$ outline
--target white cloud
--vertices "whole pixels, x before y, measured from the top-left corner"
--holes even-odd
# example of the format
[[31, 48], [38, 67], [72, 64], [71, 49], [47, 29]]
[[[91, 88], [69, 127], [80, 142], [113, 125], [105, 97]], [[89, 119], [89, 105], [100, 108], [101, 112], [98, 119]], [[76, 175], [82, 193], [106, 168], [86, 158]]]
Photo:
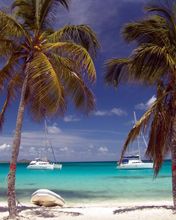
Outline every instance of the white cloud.
[[65, 152], [63, 151], [68, 151], [69, 150], [68, 147], [61, 147], [63, 148], [59, 148], [59, 150]]
[[48, 133], [53, 134], [57, 134], [61, 133], [61, 130], [58, 126], [57, 128], [57, 123], [56, 125], [55, 123], [51, 126], [46, 127], [48, 128]]
[[107, 147], [100, 147], [99, 146], [98, 151], [102, 153], [107, 153], [109, 151]]
[[106, 111], [101, 111], [99, 110], [93, 113], [95, 116], [103, 116], [107, 115], [108, 112]]
[[127, 115], [126, 111], [123, 110], [119, 108], [113, 108], [110, 110], [99, 110], [94, 112], [93, 115], [98, 116], [114, 116], [112, 115], [118, 116], [122, 116]]
[[72, 115], [67, 115], [69, 116], [65, 116], [63, 120], [66, 122], [73, 122], [80, 121], [80, 119]]
[[113, 108], [111, 111], [112, 114], [119, 116], [127, 115], [127, 113], [123, 110], [119, 108]]
[[9, 144], [3, 143], [5, 144], [0, 145], [0, 149], [1, 151], [4, 150], [9, 149], [11, 146]]
[[[122, 139], [121, 133], [119, 134], [116, 132], [106, 131], [102, 131], [109, 134], [107, 136], [103, 135], [101, 130], [84, 130], [80, 129], [76, 130], [63, 130], [59, 133], [50, 133], [48, 136], [52, 144], [57, 161], [89, 161], [116, 160], [117, 155], [120, 148], [117, 149], [117, 144], [122, 147], [122, 140], [118, 142], [118, 138]], [[53, 160], [53, 156], [50, 148], [46, 143], [44, 131], [26, 131], [22, 133], [22, 137], [19, 156], [18, 160], [24, 159], [31, 160], [37, 157], [46, 157], [50, 160]], [[11, 147], [13, 136], [1, 136], [0, 141], [0, 161], [5, 160], [9, 160], [11, 155]], [[55, 123], [54, 127], [57, 127]], [[108, 145], [110, 147], [104, 147]]]
[[93, 143], [92, 145], [91, 143], [88, 147], [90, 148], [88, 149], [93, 149], [94, 147]]
[[146, 104], [144, 103], [137, 103], [139, 104], [135, 105], [135, 109], [140, 110], [146, 110]]
[[6, 142], [6, 143], [1, 144], [0, 147], [0, 161], [5, 161], [10, 159], [11, 153], [11, 146], [12, 145], [8, 144], [7, 143], [8, 138], [6, 137], [2, 137], [1, 135], [1, 141]]
[[154, 95], [145, 103], [140, 103], [136, 105], [135, 104], [135, 109], [142, 110], [146, 110], [153, 104], [156, 99], [156, 96]]

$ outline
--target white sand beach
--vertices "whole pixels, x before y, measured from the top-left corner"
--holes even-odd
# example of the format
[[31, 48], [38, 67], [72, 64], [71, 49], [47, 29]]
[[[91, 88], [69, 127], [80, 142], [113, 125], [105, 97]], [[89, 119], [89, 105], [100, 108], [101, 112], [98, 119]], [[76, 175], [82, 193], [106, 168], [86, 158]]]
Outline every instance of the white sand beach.
[[[99, 204], [95, 205], [86, 205], [82, 206], [80, 205], [70, 206], [64, 205], [66, 206], [62, 208], [56, 207], [49, 208], [36, 206], [29, 203], [24, 203], [20, 204], [18, 208], [19, 212], [19, 219], [26, 220], [26, 219], [39, 220], [45, 219], [50, 220], [59, 220], [57, 219], [66, 220], [124, 220], [146, 220], [150, 219], [155, 220], [176, 220], [176, 214], [174, 214], [172, 207], [172, 202], [168, 201], [162, 201], [158, 202], [153, 200], [153, 202], [139, 203], [121, 203], [115, 206], [111, 204], [109, 205], [105, 205]], [[7, 203], [3, 202], [0, 206], [0, 219], [6, 219], [8, 215]]]

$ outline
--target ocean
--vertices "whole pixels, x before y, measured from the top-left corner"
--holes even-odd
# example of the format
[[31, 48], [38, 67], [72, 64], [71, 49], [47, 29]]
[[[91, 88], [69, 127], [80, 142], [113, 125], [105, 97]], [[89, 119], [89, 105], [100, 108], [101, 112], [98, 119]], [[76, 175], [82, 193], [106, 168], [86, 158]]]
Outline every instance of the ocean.
[[[18, 164], [17, 169], [16, 189], [17, 195], [17, 199], [20, 201], [30, 201], [31, 194], [37, 189], [44, 188], [54, 191], [63, 197], [67, 204], [71, 204], [104, 203], [109, 204], [130, 201], [136, 201], [167, 200], [172, 200], [171, 168], [171, 161], [165, 161], [157, 178], [154, 178], [153, 174], [153, 170], [120, 170], [116, 169], [116, 162], [86, 162], [62, 163], [63, 167], [62, 170], [32, 170], [26, 169], [27, 164]], [[0, 163], [0, 200], [6, 200], [7, 182], [7, 177], [9, 166], [7, 163]]]

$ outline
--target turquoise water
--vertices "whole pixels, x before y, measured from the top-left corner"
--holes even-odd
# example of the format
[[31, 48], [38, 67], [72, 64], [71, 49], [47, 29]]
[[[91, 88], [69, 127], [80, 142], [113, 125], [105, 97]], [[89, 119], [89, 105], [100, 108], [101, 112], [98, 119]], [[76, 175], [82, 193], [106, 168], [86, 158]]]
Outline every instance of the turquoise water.
[[[116, 170], [116, 162], [74, 163], [63, 163], [63, 167], [61, 171], [57, 170], [52, 171], [48, 170], [30, 170], [26, 169], [27, 164], [18, 164], [17, 171], [17, 180], [16, 184], [17, 194], [17, 198], [21, 201], [29, 201], [31, 194], [36, 190], [40, 188], [46, 188], [54, 191], [59, 194], [69, 203], [92, 203], [96, 202], [115, 203], [119, 201], [124, 202], [131, 200], [135, 201], [144, 200], [172, 200], [171, 186], [171, 161], [165, 161], [158, 177], [154, 179], [152, 170]], [[0, 164], [0, 200], [6, 200], [7, 178], [9, 164]]]

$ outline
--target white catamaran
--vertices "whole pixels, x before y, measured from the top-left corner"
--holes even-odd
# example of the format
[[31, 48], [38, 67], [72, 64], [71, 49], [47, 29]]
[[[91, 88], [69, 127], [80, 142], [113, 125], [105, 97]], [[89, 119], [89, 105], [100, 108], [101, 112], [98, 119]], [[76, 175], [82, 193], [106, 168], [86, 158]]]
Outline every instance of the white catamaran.
[[[138, 154], [136, 155], [131, 155], [124, 157], [121, 164], [118, 164], [117, 168], [120, 169], [153, 169], [153, 162], [144, 162], [142, 161], [140, 153], [139, 138], [137, 140], [138, 150]], [[145, 146], [147, 146], [147, 145], [144, 135], [142, 135], [142, 136]], [[135, 123], [137, 122], [136, 115], [134, 111], [134, 119]]]
[[48, 134], [48, 130], [46, 120], [45, 118], [45, 136], [46, 144], [48, 144], [51, 150], [53, 155], [54, 163], [52, 163], [46, 160], [42, 160], [38, 158], [34, 159], [36, 160], [31, 161], [27, 167], [29, 169], [46, 170], [62, 169], [62, 164], [56, 162], [56, 158], [54, 152], [51, 142], [49, 141]]

